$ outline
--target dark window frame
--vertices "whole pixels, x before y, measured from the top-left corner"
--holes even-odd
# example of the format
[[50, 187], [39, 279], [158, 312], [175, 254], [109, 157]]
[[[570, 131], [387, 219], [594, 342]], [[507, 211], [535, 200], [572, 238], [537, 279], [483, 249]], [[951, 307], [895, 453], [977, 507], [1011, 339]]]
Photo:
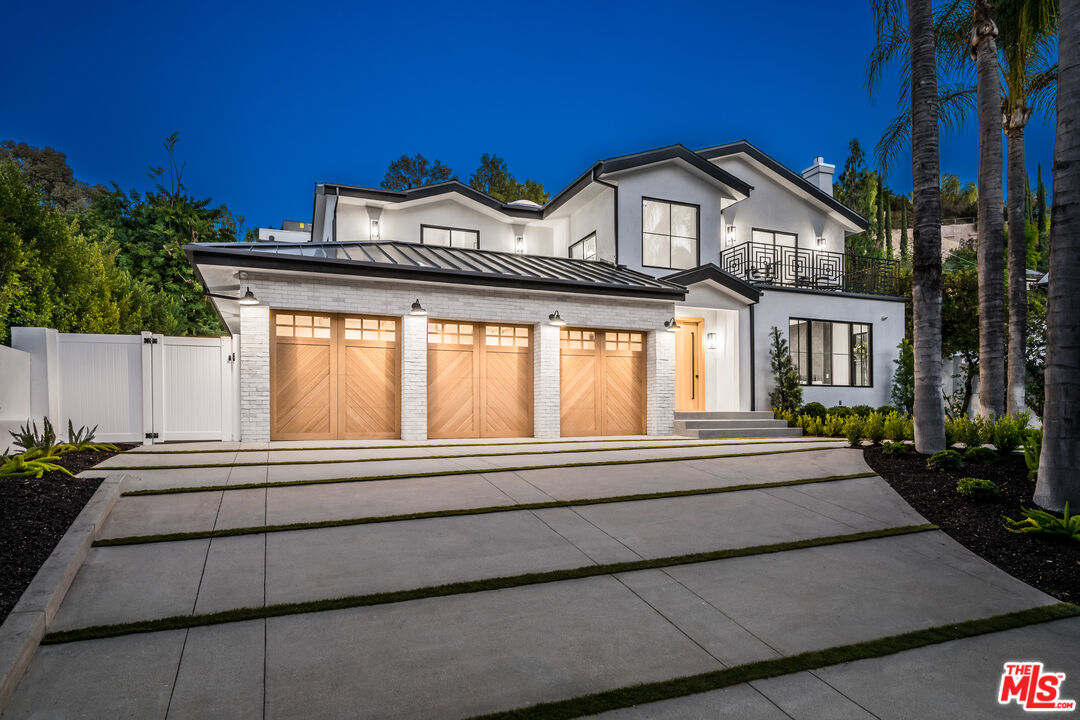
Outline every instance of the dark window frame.
[[[640, 246], [642, 267], [655, 269], [678, 270], [687, 270], [700, 266], [701, 222], [701, 206], [697, 204], [646, 196], [641, 197], [641, 242]], [[644, 247], [644, 236], [646, 232], [644, 228], [644, 206], [647, 201], [694, 208], [696, 213], [695, 243], [694, 247], [695, 251], [694, 264], [688, 268], [676, 267], [671, 264], [671, 238], [680, 236], [673, 236], [670, 231], [670, 211], [669, 214], [669, 226], [667, 236], [669, 240], [669, 264], [666, 266], [650, 265], [645, 262]], [[652, 235], [661, 233], [648, 233]]]
[[[592, 231], [577, 241], [569, 245], [567, 251], [568, 257], [574, 259], [595, 260], [598, 256], [598, 247], [596, 244], [597, 235], [596, 231]], [[584, 249], [582, 250], [582, 258], [574, 258], [573, 253], [573, 248], [580, 246], [584, 248], [584, 242], [590, 238], [594, 238], [594, 254], [591, 258], [584, 257]]]
[[[874, 388], [874, 361], [873, 351], [874, 343], [873, 332], [874, 324], [870, 322], [847, 320], [837, 320], [789, 316], [788, 339], [789, 351], [800, 377], [800, 385], [808, 387]], [[813, 371], [812, 345], [813, 341], [813, 327], [814, 323], [844, 324], [848, 325], [849, 351], [849, 382], [845, 384], [829, 383], [814, 383], [812, 379]], [[791, 327], [793, 322], [808, 322], [807, 338], [811, 346], [805, 353], [809, 365], [806, 369], [807, 382], [803, 381], [802, 367], [797, 359], [792, 343]], [[867, 330], [867, 340], [868, 346], [866, 359], [867, 367], [867, 384], [853, 384], [856, 376], [855, 326], [865, 326]]]
[[[476, 249], [480, 249], [481, 238], [479, 229], [435, 225], [429, 224], [420, 224], [420, 243], [424, 244], [424, 229], [444, 230], [452, 232], [456, 231], [461, 232], [475, 233], [476, 237]], [[444, 247], [454, 247], [452, 244]], [[434, 247], [441, 247], [436, 245], [431, 245]]]
[[[799, 249], [799, 234], [795, 232], [791, 232], [757, 227], [752, 227], [751, 230], [750, 242], [757, 242], [754, 238], [754, 233], [758, 232], [763, 233], [769, 233], [773, 235], [772, 247], [777, 247], [775, 236], [778, 234], [782, 235], [793, 236], [795, 239], [794, 249]], [[782, 248], [787, 246], [778, 246]]]

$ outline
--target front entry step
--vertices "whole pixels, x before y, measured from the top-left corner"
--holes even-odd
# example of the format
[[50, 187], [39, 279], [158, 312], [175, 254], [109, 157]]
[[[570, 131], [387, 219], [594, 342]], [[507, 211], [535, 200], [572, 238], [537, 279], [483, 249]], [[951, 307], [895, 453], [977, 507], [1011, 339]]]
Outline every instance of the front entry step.
[[803, 433], [802, 428], [789, 428], [786, 421], [773, 419], [771, 411], [756, 411], [752, 412], [675, 412], [674, 431], [676, 435], [705, 439], [768, 437], [800, 437]]

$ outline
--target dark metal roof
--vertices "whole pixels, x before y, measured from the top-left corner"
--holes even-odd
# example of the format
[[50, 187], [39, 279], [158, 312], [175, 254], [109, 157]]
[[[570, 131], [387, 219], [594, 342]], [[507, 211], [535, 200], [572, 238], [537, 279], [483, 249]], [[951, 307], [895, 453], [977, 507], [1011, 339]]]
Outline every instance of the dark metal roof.
[[758, 288], [729, 273], [712, 263], [707, 263], [697, 267], [664, 276], [663, 280], [688, 287], [693, 284], [705, 281], [712, 281], [730, 290], [752, 302], [758, 302], [761, 292]]
[[380, 278], [594, 294], [678, 300], [685, 298], [686, 289], [680, 285], [606, 262], [427, 245], [403, 242], [371, 242], [241, 243], [200, 243], [185, 245], [185, 251], [193, 265], [234, 265], [262, 269], [300, 271], [352, 275]]

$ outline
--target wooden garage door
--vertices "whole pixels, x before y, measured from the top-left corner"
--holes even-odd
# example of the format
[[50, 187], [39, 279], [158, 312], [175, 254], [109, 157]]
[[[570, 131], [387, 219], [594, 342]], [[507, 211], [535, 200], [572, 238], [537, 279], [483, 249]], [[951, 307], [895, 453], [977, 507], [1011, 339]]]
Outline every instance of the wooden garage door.
[[398, 320], [391, 318], [364, 317], [298, 312], [273, 312], [271, 319], [271, 440], [394, 438], [400, 435]]
[[563, 436], [635, 435], [645, 434], [646, 394], [646, 373], [644, 335], [637, 332], [593, 330], [570, 328], [560, 330], [561, 432]]
[[461, 322], [429, 321], [428, 326], [428, 435], [432, 438], [509, 437], [528, 437], [532, 435], [533, 402], [531, 328], [521, 326]]

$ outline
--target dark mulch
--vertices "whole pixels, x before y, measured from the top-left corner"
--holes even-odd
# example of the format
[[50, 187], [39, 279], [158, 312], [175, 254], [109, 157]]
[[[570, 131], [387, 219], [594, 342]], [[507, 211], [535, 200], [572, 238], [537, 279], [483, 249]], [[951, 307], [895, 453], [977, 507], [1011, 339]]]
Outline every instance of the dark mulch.
[[[1080, 602], [1080, 543], [1012, 533], [1006, 530], [1003, 516], [1021, 520], [1021, 507], [1033, 507], [1034, 482], [1028, 479], [1024, 458], [1016, 455], [1000, 459], [990, 466], [966, 462], [961, 470], [929, 470], [926, 465], [927, 456], [911, 452], [901, 455], [885, 455], [880, 447], [864, 448], [864, 455], [869, 465], [921, 514], [971, 551], [1013, 576], [1063, 601]], [[977, 477], [991, 480], [999, 486], [1000, 493], [992, 500], [978, 501], [958, 495], [955, 488], [960, 477]]]
[[[0, 623], [7, 616], [44, 562], [101, 483], [102, 478], [75, 478], [54, 471], [38, 479], [32, 478], [0, 479]], [[89, 469], [116, 453], [110, 452], [84, 452], [62, 455], [59, 464], [76, 474]]]

